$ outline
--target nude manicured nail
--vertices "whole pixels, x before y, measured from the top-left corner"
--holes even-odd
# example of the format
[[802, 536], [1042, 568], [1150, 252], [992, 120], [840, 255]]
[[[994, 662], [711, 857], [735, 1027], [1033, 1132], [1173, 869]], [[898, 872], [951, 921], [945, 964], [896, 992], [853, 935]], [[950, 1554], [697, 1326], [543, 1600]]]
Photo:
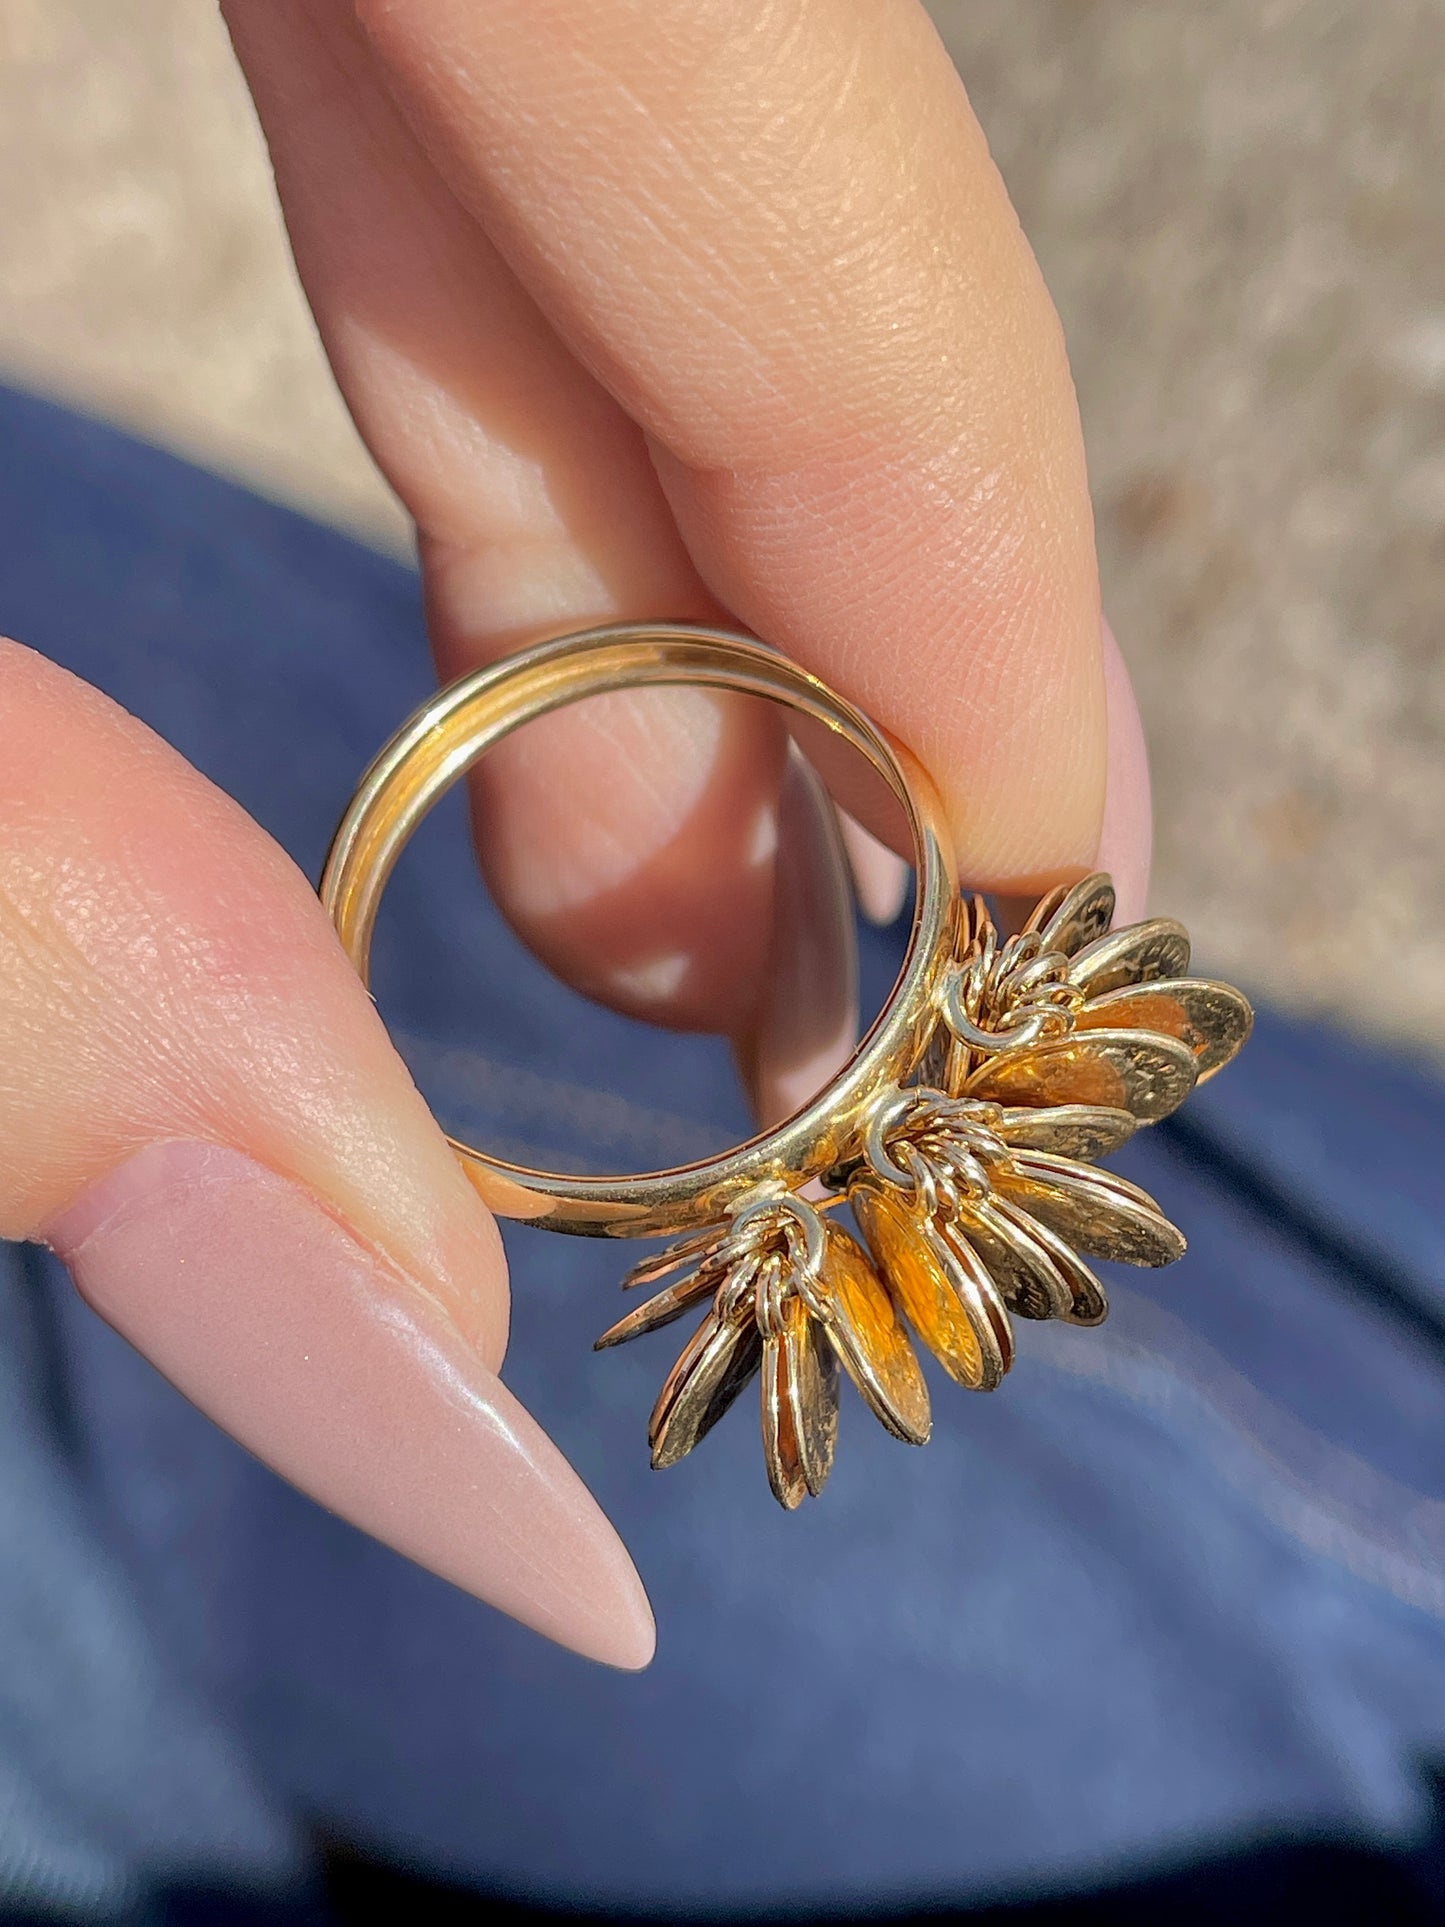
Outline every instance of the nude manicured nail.
[[1147, 751], [1140, 717], [1124, 659], [1107, 621], [1102, 628], [1108, 745], [1105, 805], [1096, 865], [1113, 875], [1117, 896], [1115, 923], [1121, 926], [1142, 919], [1146, 914], [1152, 840], [1151, 790]]
[[869, 921], [886, 928], [898, 918], [908, 897], [911, 872], [909, 865], [847, 812], [838, 812], [842, 837], [860, 908]]
[[774, 921], [763, 1007], [752, 1035], [738, 1045], [738, 1061], [758, 1118], [765, 1126], [792, 1114], [814, 1096], [845, 1061], [856, 1041], [858, 1028], [857, 944], [849, 876], [837, 815], [827, 791], [810, 764], [795, 749], [790, 752], [780, 799], [778, 852], [775, 860]]
[[338, 1514], [529, 1626], [584, 1655], [629, 1669], [646, 1665], [655, 1646], [652, 1616], [640, 1580], [615, 1532], [563, 1456], [419, 1286], [360, 1243], [304, 1190], [232, 1149], [191, 1142], [164, 1142], [135, 1154], [47, 1227], [45, 1234], [89, 1303], [206, 1413], [268, 1464]]

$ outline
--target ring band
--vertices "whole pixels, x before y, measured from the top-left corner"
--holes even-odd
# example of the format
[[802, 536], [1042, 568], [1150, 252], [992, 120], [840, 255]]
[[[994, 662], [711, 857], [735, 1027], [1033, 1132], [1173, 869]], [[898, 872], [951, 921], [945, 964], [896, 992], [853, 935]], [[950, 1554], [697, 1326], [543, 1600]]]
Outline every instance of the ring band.
[[[834, 1459], [841, 1369], [892, 1435], [919, 1445], [930, 1435], [931, 1404], [912, 1344], [920, 1340], [954, 1380], [976, 1391], [996, 1388], [1014, 1361], [1014, 1318], [1100, 1323], [1108, 1307], [1090, 1257], [1156, 1267], [1182, 1256], [1185, 1241], [1151, 1197], [1095, 1162], [1172, 1109], [1243, 1046], [1253, 1020], [1247, 1000], [1229, 986], [1190, 977], [1188, 933], [1166, 918], [1113, 930], [1114, 889], [1103, 874], [1049, 891], [1017, 933], [1003, 937], [982, 898], [958, 899], [948, 825], [935, 789], [918, 763], [841, 696], [762, 644], [718, 630], [655, 622], [602, 628], [540, 644], [460, 680], [416, 712], [368, 769], [340, 826], [322, 879], [322, 902], [363, 981], [381, 896], [400, 853], [430, 807], [498, 741], [527, 722], [590, 694], [682, 683], [768, 698], [821, 724], [859, 751], [900, 802], [911, 832], [918, 883], [905, 962], [884, 1008], [843, 1069], [809, 1105], [779, 1126], [713, 1159], [639, 1175], [580, 1177], [528, 1169], [451, 1139], [463, 1167], [492, 1211], [557, 1230], [595, 1236], [683, 1235], [633, 1268], [624, 1284], [661, 1287], [596, 1341], [601, 1348], [643, 1335], [703, 1307], [699, 1324], [665, 1379], [648, 1428], [654, 1466], [670, 1466], [690, 1452], [753, 1377], [760, 1375], [762, 1435], [770, 1489], [789, 1509], [821, 1491]], [[839, 1222], [835, 1207], [851, 1209], [858, 1237]]]
[[773, 700], [824, 725], [862, 754], [902, 805], [912, 838], [918, 886], [908, 949], [893, 994], [846, 1066], [805, 1109], [776, 1128], [719, 1157], [647, 1174], [600, 1177], [561, 1175], [512, 1164], [454, 1138], [450, 1142], [479, 1193], [494, 1213], [584, 1235], [637, 1236], [673, 1234], [714, 1222], [759, 1185], [814, 1178], [846, 1156], [860, 1123], [880, 1097], [909, 1074], [936, 1020], [936, 994], [952, 956], [955, 881], [950, 833], [934, 787], [915, 760], [824, 683], [753, 640], [703, 627], [660, 623], [607, 626], [539, 644], [460, 679], [419, 709], [383, 749], [365, 774], [334, 839], [321, 886], [322, 901], [355, 968], [367, 982], [371, 942], [382, 893], [401, 852], [432, 806], [485, 754], [511, 732], [555, 709], [605, 692], [671, 684], [704, 686]]

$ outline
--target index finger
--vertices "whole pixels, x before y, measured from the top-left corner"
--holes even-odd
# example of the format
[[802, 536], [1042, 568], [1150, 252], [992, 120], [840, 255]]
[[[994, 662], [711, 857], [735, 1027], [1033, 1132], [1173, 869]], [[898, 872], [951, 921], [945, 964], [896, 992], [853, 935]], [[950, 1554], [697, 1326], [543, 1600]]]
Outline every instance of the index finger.
[[1059, 324], [960, 83], [921, 6], [903, 0], [605, 0], [356, 0], [358, 11], [418, 132], [565, 339], [641, 424], [686, 541], [710, 589], [748, 625], [841, 688], [918, 752], [944, 789], [969, 882], [1017, 891], [1042, 887], [1093, 862], [1102, 818], [1106, 745], [1097, 573], [1080, 429]]

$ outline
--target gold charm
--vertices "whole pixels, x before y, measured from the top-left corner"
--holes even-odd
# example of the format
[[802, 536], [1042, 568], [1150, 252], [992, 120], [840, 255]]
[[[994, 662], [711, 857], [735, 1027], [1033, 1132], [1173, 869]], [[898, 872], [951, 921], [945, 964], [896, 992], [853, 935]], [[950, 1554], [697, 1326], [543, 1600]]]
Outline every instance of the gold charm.
[[[1228, 986], [1188, 977], [1189, 943], [1181, 925], [1159, 919], [1112, 932], [1113, 889], [1102, 874], [1045, 897], [1018, 936], [1002, 941], [981, 898], [962, 906], [959, 962], [941, 987], [940, 1044], [924, 1060], [944, 1067], [950, 1089], [912, 1082], [872, 1105], [854, 1166], [829, 1174], [852, 1211], [875, 1270], [848, 1235], [794, 1195], [748, 1206], [735, 1220], [637, 1267], [627, 1282], [640, 1283], [687, 1264], [687, 1274], [614, 1326], [597, 1344], [607, 1347], [657, 1327], [711, 1294], [713, 1308], [663, 1386], [651, 1430], [654, 1465], [674, 1464], [703, 1434], [745, 1381], [762, 1364], [765, 1456], [773, 1492], [789, 1509], [822, 1488], [836, 1440], [836, 1379], [825, 1397], [807, 1360], [834, 1348], [877, 1416], [900, 1438], [922, 1444], [930, 1431], [926, 1391], [891, 1305], [953, 1380], [973, 1390], [995, 1390], [1015, 1360], [1011, 1315], [1097, 1325], [1107, 1316], [1107, 1296], [1087, 1258], [1155, 1268], [1182, 1257], [1186, 1241], [1143, 1190], [1092, 1164], [1127, 1141], [1139, 1124], [1166, 1115], [1241, 1048], [1252, 1022], [1248, 1002]], [[859, 1311], [844, 1320], [834, 1274], [845, 1249]]]
[[891, 1294], [857, 1240], [803, 1199], [787, 1193], [758, 1196], [703, 1236], [686, 1240], [634, 1268], [624, 1285], [651, 1283], [677, 1269], [685, 1275], [629, 1314], [596, 1341], [600, 1350], [671, 1322], [707, 1297], [709, 1308], [663, 1384], [648, 1429], [654, 1467], [673, 1465], [693, 1447], [761, 1369], [763, 1450], [774, 1495], [789, 1509], [821, 1491], [831, 1469], [836, 1438], [840, 1363], [880, 1422], [897, 1437], [919, 1445], [928, 1439], [931, 1423], [928, 1391]]
[[1056, 889], [1042, 899], [1018, 935], [1002, 940], [981, 897], [972, 897], [962, 911], [958, 966], [945, 985], [941, 1007], [950, 1039], [948, 1087], [1006, 1103], [1031, 1105], [1084, 1104], [1117, 1107], [1148, 1123], [1173, 1112], [1198, 1082], [1221, 1070], [1248, 1038], [1253, 1016], [1247, 999], [1229, 985], [1187, 976], [1191, 943], [1181, 924], [1162, 918], [1111, 930], [1115, 894], [1107, 876], [1096, 873], [1070, 889]]
[[[1161, 1267], [1184, 1254], [1184, 1238], [1140, 1188], [1095, 1165], [1143, 1126], [1165, 1117], [1242, 1048], [1253, 1020], [1248, 1001], [1228, 985], [1191, 977], [1188, 933], [1165, 918], [1113, 930], [1114, 889], [1101, 873], [1047, 893], [1017, 935], [1002, 937], [981, 897], [957, 898], [947, 822], [930, 781], [909, 754], [818, 680], [747, 638], [675, 624], [634, 624], [546, 642], [453, 684], [408, 722], [367, 771], [334, 842], [322, 885], [322, 900], [363, 979], [380, 895], [403, 846], [429, 807], [491, 746], [530, 718], [591, 693], [689, 681], [774, 698], [849, 741], [893, 791], [912, 834], [918, 894], [904, 967], [883, 1012], [834, 1082], [797, 1115], [727, 1154], [689, 1166], [626, 1177], [576, 1177], [527, 1169], [451, 1139], [465, 1172], [497, 1213], [588, 1236], [672, 1236], [676, 1242], [634, 1267], [625, 1284], [661, 1287], [596, 1341], [606, 1349], [701, 1310], [701, 1319], [661, 1386], [648, 1429], [653, 1465], [671, 1467], [692, 1450], [756, 1377], [768, 1483], [786, 1509], [823, 1490], [835, 1455], [841, 1369], [888, 1432], [916, 1445], [930, 1436], [931, 1404], [913, 1338], [968, 1390], [995, 1390], [1015, 1362], [1014, 1317], [1100, 1324], [1108, 1302], [1088, 1259]], [[850, 1209], [859, 1237], [837, 1221]]]

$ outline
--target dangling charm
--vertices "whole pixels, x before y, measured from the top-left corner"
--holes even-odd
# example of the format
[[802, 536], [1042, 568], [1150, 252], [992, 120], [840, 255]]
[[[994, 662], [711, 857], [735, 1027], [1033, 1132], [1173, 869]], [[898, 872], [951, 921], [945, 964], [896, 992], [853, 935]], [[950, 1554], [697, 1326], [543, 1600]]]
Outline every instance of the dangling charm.
[[[929, 1399], [904, 1322], [955, 1381], [973, 1390], [995, 1390], [1014, 1363], [1013, 1316], [1099, 1325], [1108, 1301], [1088, 1258], [1156, 1268], [1183, 1256], [1186, 1241], [1142, 1189], [1093, 1164], [1125, 1143], [1139, 1125], [1165, 1116], [1240, 1049], [1252, 1023], [1248, 1002], [1229, 986], [1188, 977], [1189, 941], [1180, 924], [1160, 919], [1110, 932], [1114, 890], [1103, 875], [1045, 896], [1018, 935], [1002, 939], [981, 897], [962, 904], [956, 964], [943, 980], [938, 1027], [920, 1062], [919, 1078], [872, 1104], [853, 1156], [828, 1175], [835, 1194], [821, 1208], [780, 1189], [747, 1200], [732, 1216], [635, 1267], [629, 1286], [681, 1274], [597, 1341], [607, 1347], [666, 1324], [707, 1299], [710, 1309], [667, 1377], [650, 1422], [653, 1465], [671, 1466], [694, 1447], [760, 1369], [765, 1457], [772, 1491], [789, 1509], [823, 1488], [836, 1444], [840, 1360], [878, 1418], [899, 1439], [922, 1444], [930, 1433]], [[862, 1245], [823, 1212], [846, 1199], [861, 1233]]]
[[[866, 1166], [852, 1179], [848, 1195], [863, 1234], [916, 1330], [955, 1378], [975, 1389], [994, 1389], [1013, 1359], [1009, 1314], [1095, 1325], [1108, 1311], [1103, 1287], [1083, 1259], [1086, 1255], [1142, 1266], [1163, 1266], [1182, 1255], [1185, 1241], [1146, 1193], [1121, 1178], [1091, 1168], [1087, 1160], [1106, 1154], [1131, 1136], [1136, 1122], [1127, 1112], [1076, 1105], [1046, 1109], [1010, 1108], [913, 1086], [882, 1110], [869, 1137]], [[961, 1310], [972, 1341], [961, 1346], [955, 1334]]]
[[1226, 1065], [1247, 1040], [1253, 1019], [1248, 1001], [1229, 985], [1187, 976], [1191, 943], [1182, 925], [1160, 918], [1111, 931], [1115, 895], [1108, 877], [1097, 873], [1069, 889], [1058, 888], [1042, 899], [1018, 935], [1002, 940], [980, 897], [963, 905], [957, 967], [945, 983], [941, 1009], [950, 1042], [946, 1080], [951, 1091], [1018, 1105], [1088, 1104], [1126, 1110], [1143, 1123], [1170, 1115], [1198, 1083]]
[[[1047, 893], [1018, 934], [1004, 939], [980, 897], [959, 901], [948, 812], [917, 760], [845, 699], [779, 653], [748, 637], [672, 622], [641, 622], [555, 638], [473, 672], [422, 705], [374, 759], [341, 821], [321, 884], [322, 901], [364, 982], [381, 894], [408, 839], [429, 808], [483, 755], [525, 723], [590, 694], [692, 683], [775, 700], [850, 746], [892, 793], [907, 824], [918, 888], [903, 967], [884, 1008], [847, 1063], [806, 1109], [724, 1152], [667, 1170], [596, 1178], [527, 1168], [454, 1138], [450, 1141], [478, 1195], [498, 1214], [591, 1237], [689, 1235], [635, 1269], [627, 1282], [663, 1287], [597, 1341], [609, 1347], [706, 1307], [656, 1400], [649, 1431], [654, 1466], [675, 1465], [760, 1373], [763, 1444], [771, 1488], [787, 1508], [822, 1490], [834, 1458], [841, 1365], [887, 1430], [915, 1445], [930, 1435], [929, 1395], [907, 1326], [955, 1380], [978, 1391], [998, 1387], [1014, 1360], [1013, 1317], [1099, 1324], [1108, 1307], [1088, 1258], [1161, 1266], [1182, 1255], [1185, 1240], [1139, 1188], [1092, 1166], [1144, 1125], [1166, 1116], [1242, 1047], [1253, 1021], [1247, 1000], [1229, 986], [1188, 977], [1190, 942], [1181, 925], [1161, 918], [1113, 931], [1114, 889], [1103, 874]], [[862, 1242], [828, 1214], [851, 1207]]]
[[677, 1270], [683, 1274], [595, 1341], [600, 1350], [671, 1322], [706, 1299], [710, 1307], [665, 1380], [649, 1424], [653, 1467], [672, 1466], [694, 1447], [761, 1368], [763, 1441], [769, 1480], [775, 1496], [789, 1510], [821, 1491], [831, 1469], [837, 1430], [839, 1363], [846, 1369], [871, 1410], [890, 1432], [909, 1443], [924, 1444], [932, 1426], [927, 1388], [893, 1300], [858, 1241], [796, 1194], [774, 1191], [745, 1202], [726, 1220], [636, 1266], [624, 1285], [651, 1284]]
[[924, 1343], [954, 1380], [974, 1390], [994, 1390], [1013, 1364], [1013, 1330], [1003, 1298], [962, 1231], [963, 1199], [988, 1197], [992, 1172], [1007, 1156], [1007, 1148], [992, 1126], [998, 1111], [950, 1100], [943, 1093], [920, 1087], [900, 1092], [873, 1114], [865, 1143], [866, 1165], [849, 1184], [847, 1196], [862, 1234], [892, 1294]]

